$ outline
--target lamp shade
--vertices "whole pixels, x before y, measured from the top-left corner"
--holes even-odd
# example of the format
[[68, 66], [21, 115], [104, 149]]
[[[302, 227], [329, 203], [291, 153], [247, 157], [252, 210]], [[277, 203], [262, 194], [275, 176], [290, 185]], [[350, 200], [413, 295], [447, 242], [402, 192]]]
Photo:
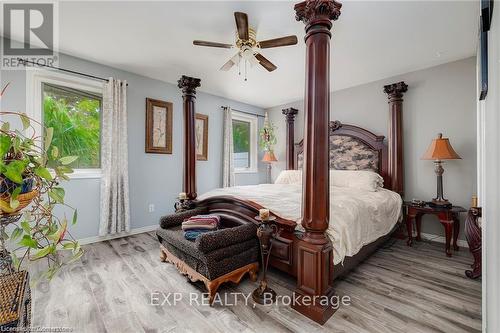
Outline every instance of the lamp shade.
[[454, 150], [450, 143], [448, 138], [443, 138], [441, 133], [439, 133], [436, 139], [433, 139], [429, 147], [421, 159], [428, 160], [441, 160], [462, 159]]
[[270, 163], [272, 162], [276, 162], [277, 160], [273, 152], [271, 151], [266, 151], [263, 157], [262, 162]]

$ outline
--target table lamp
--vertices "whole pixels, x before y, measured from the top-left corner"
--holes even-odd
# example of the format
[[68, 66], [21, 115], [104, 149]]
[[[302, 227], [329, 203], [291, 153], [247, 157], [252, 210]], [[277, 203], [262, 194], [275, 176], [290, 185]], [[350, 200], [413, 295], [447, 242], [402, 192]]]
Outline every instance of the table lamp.
[[273, 151], [266, 151], [263, 157], [262, 162], [266, 163], [267, 165], [267, 182], [270, 183], [271, 183], [271, 167], [272, 169], [271, 163], [276, 162], [277, 162], [277, 159]]
[[433, 139], [429, 147], [421, 159], [426, 160], [433, 160], [435, 164], [435, 171], [437, 178], [437, 194], [435, 199], [434, 197], [430, 203], [431, 206], [447, 208], [453, 206], [448, 200], [444, 198], [443, 193], [443, 178], [444, 169], [442, 165], [442, 161], [445, 160], [461, 159], [461, 157], [455, 152], [450, 143], [448, 138], [443, 138], [441, 133], [439, 133], [436, 139]]

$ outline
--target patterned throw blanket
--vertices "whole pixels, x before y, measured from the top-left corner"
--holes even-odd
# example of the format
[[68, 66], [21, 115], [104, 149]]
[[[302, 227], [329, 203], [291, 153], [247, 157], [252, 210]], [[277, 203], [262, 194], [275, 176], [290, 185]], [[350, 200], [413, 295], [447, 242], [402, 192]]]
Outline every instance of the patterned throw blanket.
[[212, 231], [217, 230], [220, 222], [220, 217], [216, 215], [198, 215], [189, 218], [182, 223], [181, 227], [184, 232], [184, 237], [188, 240], [194, 241], [198, 236], [204, 233]]

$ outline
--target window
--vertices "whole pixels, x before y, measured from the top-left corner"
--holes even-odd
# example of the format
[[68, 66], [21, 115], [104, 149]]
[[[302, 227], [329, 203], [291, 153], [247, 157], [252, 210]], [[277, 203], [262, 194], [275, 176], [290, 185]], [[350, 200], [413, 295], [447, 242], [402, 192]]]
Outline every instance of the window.
[[233, 111], [232, 114], [233, 138], [234, 164], [235, 172], [257, 172], [257, 116], [249, 115]]
[[100, 152], [101, 148], [101, 126], [102, 94], [103, 86], [101, 82], [53, 71], [35, 70], [28, 70], [27, 75], [27, 114], [42, 125], [35, 125], [35, 131], [38, 136], [44, 136], [43, 128], [52, 127], [54, 131], [52, 143], [58, 147], [60, 155], [76, 155], [80, 157], [71, 166], [75, 172], [69, 176], [73, 178], [100, 178], [101, 174]]
[[102, 97], [92, 93], [84, 91], [46, 83], [43, 83], [43, 112], [42, 116], [44, 127], [53, 127], [53, 144], [59, 148], [59, 151], [62, 156], [76, 155], [80, 157], [70, 167], [77, 169], [96, 169], [100, 168], [100, 125]]

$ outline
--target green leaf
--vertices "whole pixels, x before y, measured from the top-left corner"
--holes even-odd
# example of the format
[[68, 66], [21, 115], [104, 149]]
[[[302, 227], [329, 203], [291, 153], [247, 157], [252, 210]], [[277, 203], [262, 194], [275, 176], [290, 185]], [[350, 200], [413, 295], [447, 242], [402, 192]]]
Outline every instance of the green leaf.
[[36, 167], [34, 171], [36, 175], [49, 181], [53, 180], [53, 178], [51, 174], [47, 168], [41, 167]]
[[11, 137], [7, 135], [3, 134], [1, 134], [0, 137], [0, 157], [2, 157], [10, 150], [12, 143]]
[[9, 204], [11, 208], [15, 210], [16, 209], [19, 207], [20, 203], [19, 201], [14, 199], [11, 197], [10, 199], [10, 203]]
[[20, 117], [23, 125], [23, 129], [25, 130], [30, 127], [30, 120], [28, 116], [24, 113], [19, 114]]
[[20, 262], [17, 256], [14, 251], [10, 253], [12, 259], [12, 263], [15, 270], [19, 270], [19, 269]]
[[74, 256], [68, 261], [68, 264], [70, 264], [80, 259], [83, 255], [84, 254], [84, 250], [80, 248], [79, 251], [72, 255]]
[[24, 235], [20, 242], [18, 244], [25, 247], [34, 248], [38, 248], [38, 244], [36, 240], [32, 239], [33, 238], [29, 235]]
[[67, 229], [67, 221], [65, 218], [63, 221], [56, 232], [47, 236], [47, 238], [57, 244], [58, 243], [63, 240], [65, 234]]
[[5, 166], [5, 170], [4, 175], [9, 179], [16, 183], [21, 184], [23, 183], [23, 179], [22, 174], [24, 173], [26, 165], [26, 162], [22, 160], [15, 160], [6, 165]]
[[19, 186], [15, 188], [11, 195], [11, 200], [17, 200], [18, 197], [22, 190], [22, 188], [23, 187]]
[[72, 163], [78, 159], [78, 156], [66, 156], [59, 159], [59, 161], [64, 165], [68, 165]]
[[31, 228], [29, 222], [25, 220], [21, 222], [21, 225], [22, 231], [23, 229], [25, 233], [29, 235], [30, 233], [31, 235]]
[[0, 128], [2, 131], [7, 132], [10, 130], [10, 123], [8, 122], [4, 122]]
[[45, 132], [44, 147], [45, 151], [49, 151], [48, 150], [52, 142], [53, 136], [54, 131], [52, 127], [48, 127], [50, 128], [46, 128]]
[[57, 159], [59, 155], [59, 152], [58, 147], [54, 146], [52, 149], [51, 154], [53, 159]]
[[64, 199], [65, 193], [64, 189], [59, 187], [53, 187], [48, 193], [50, 197], [51, 198], [58, 203], [64, 203]]
[[23, 233], [23, 229], [18, 227], [17, 227], [12, 231], [11, 236], [11, 240], [15, 240], [19, 238], [22, 234]]
[[75, 225], [77, 221], [77, 216], [78, 214], [76, 209], [73, 214], [72, 223], [72, 225]]
[[48, 245], [35, 253], [32, 257], [32, 259], [39, 259], [44, 257], [54, 252], [55, 250], [55, 246], [53, 245]]
[[9, 236], [2, 228], [0, 236], [2, 240], [3, 239], [5, 241], [9, 239]]

